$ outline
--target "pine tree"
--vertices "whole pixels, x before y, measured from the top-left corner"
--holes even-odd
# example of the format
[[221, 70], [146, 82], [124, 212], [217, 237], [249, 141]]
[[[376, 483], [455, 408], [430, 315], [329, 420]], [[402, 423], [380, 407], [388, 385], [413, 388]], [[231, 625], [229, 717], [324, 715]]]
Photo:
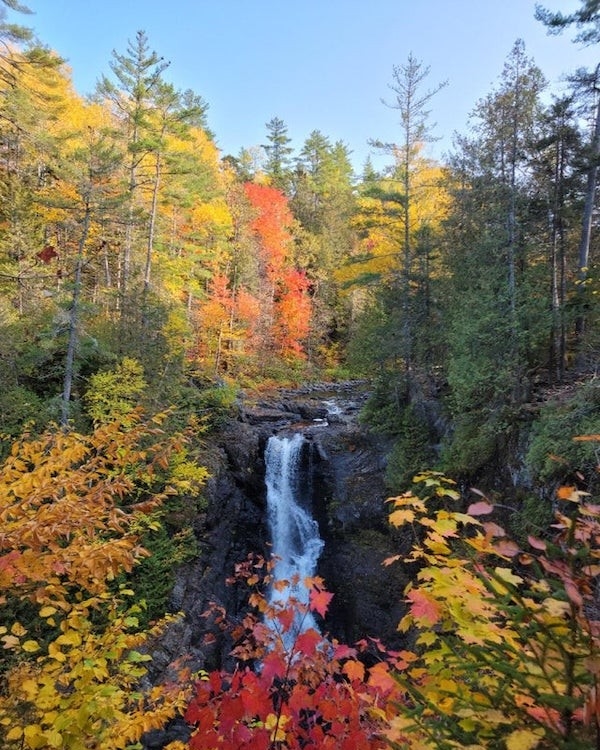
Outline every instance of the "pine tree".
[[262, 145], [267, 157], [265, 171], [275, 187], [285, 193], [289, 192], [291, 173], [291, 155], [294, 149], [288, 145], [292, 142], [288, 135], [288, 130], [283, 120], [274, 116], [266, 125], [268, 144]]
[[153, 149], [150, 127], [151, 116], [156, 108], [156, 98], [162, 90], [163, 82], [162, 74], [169, 64], [155, 52], [150, 50], [145, 32], [137, 31], [135, 41], [130, 41], [124, 54], [113, 51], [113, 59], [110, 64], [115, 80], [102, 75], [97, 87], [97, 97], [111, 104], [114, 114], [122, 129], [122, 135], [128, 151], [128, 159], [126, 164], [127, 202], [125, 221], [125, 232], [119, 279], [120, 301], [124, 305], [130, 281], [132, 260], [135, 243], [135, 234], [148, 212], [140, 197], [142, 182], [156, 180], [156, 174], [149, 176], [146, 172], [145, 159]]

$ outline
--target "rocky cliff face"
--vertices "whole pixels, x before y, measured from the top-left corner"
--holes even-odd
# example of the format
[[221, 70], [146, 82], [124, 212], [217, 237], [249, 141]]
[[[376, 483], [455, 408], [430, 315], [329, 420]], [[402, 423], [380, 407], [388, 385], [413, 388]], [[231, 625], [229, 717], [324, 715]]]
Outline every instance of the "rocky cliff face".
[[209, 510], [197, 523], [197, 533], [202, 545], [199, 558], [179, 571], [173, 595], [172, 608], [186, 613], [182, 621], [171, 627], [154, 654], [153, 664], [158, 675], [181, 653], [191, 654], [194, 668], [213, 668], [228, 663], [229, 642], [220, 634], [213, 615], [204, 616], [213, 602], [226, 611], [229, 618], [240, 618], [246, 606], [244, 589], [227, 583], [236, 565], [253, 552], [268, 556], [268, 533], [265, 520], [264, 449], [269, 436], [280, 431], [301, 430], [310, 445], [312, 472], [312, 507], [325, 543], [318, 570], [335, 596], [324, 630], [346, 643], [370, 636], [391, 644], [397, 641], [396, 625], [402, 614], [402, 590], [407, 580], [400, 567], [382, 568], [382, 560], [398, 551], [398, 543], [387, 523], [383, 477], [387, 446], [358, 422], [358, 412], [367, 395], [360, 382], [335, 386], [312, 387], [294, 391], [279, 391], [272, 397], [240, 402], [239, 417], [222, 430], [210, 451]]

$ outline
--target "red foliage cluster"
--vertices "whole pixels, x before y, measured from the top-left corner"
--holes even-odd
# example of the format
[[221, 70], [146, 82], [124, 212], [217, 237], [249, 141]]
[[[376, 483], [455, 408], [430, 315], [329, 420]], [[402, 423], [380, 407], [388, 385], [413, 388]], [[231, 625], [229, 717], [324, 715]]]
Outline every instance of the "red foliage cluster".
[[[398, 686], [389, 674], [387, 662], [379, 661], [369, 668], [361, 660], [359, 651], [326, 638], [313, 629], [296, 631], [292, 647], [283, 645], [289, 642], [290, 629], [297, 628], [297, 618], [289, 617], [290, 604], [302, 614], [310, 610], [325, 615], [331, 596], [324, 588], [320, 579], [306, 581], [311, 593], [309, 606], [293, 601], [283, 609], [270, 605], [261, 593], [252, 593], [251, 600], [258, 610], [258, 614], [247, 616], [242, 626], [232, 633], [238, 640], [233, 652], [239, 663], [234, 672], [216, 671], [197, 683], [195, 695], [186, 712], [186, 720], [197, 728], [188, 745], [194, 750], [206, 750], [216, 747], [231, 750], [275, 750], [281, 748], [292, 750], [379, 750], [389, 746], [382, 735], [400, 697]], [[249, 563], [239, 571], [250, 585], [255, 586], [257, 575], [249, 572], [253, 564]]]

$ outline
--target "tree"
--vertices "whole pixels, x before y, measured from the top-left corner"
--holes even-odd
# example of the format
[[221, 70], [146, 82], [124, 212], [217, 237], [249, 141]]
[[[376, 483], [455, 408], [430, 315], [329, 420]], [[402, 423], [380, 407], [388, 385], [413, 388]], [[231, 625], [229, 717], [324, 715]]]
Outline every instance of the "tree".
[[304, 271], [296, 267], [293, 251], [293, 238], [291, 232], [293, 217], [286, 197], [274, 188], [254, 183], [248, 183], [244, 186], [247, 199], [256, 212], [250, 224], [258, 244], [258, 257], [260, 273], [260, 288], [256, 296], [260, 299], [262, 324], [262, 351], [274, 350], [279, 356], [293, 360], [304, 357], [304, 340], [310, 324], [311, 305], [308, 296], [308, 284]]
[[569, 292], [577, 262], [573, 257], [573, 228], [579, 207], [580, 178], [577, 166], [581, 145], [581, 134], [576, 122], [575, 96], [570, 95], [553, 101], [543, 115], [539, 139], [535, 146], [533, 157], [535, 180], [539, 194], [539, 221], [535, 230], [539, 237], [547, 237], [550, 278], [549, 282], [550, 292], [551, 327], [548, 357], [548, 369], [549, 377], [560, 382], [564, 377], [567, 365], [567, 352], [569, 325], [569, 312], [567, 306], [570, 297]]
[[294, 149], [288, 145], [292, 142], [288, 135], [287, 128], [283, 120], [277, 117], [273, 117], [266, 125], [268, 132], [267, 136], [268, 144], [262, 146], [267, 156], [267, 160], [265, 166], [265, 171], [272, 181], [273, 186], [285, 193], [289, 191], [291, 155]]
[[401, 310], [399, 323], [400, 353], [405, 374], [406, 394], [410, 399], [413, 361], [414, 334], [415, 324], [411, 310], [412, 283], [411, 278], [414, 270], [415, 256], [414, 248], [415, 238], [413, 205], [417, 200], [415, 180], [417, 170], [422, 167], [421, 152], [426, 142], [432, 140], [431, 127], [428, 123], [430, 111], [426, 108], [431, 100], [448, 82], [442, 82], [432, 89], [422, 92], [422, 86], [431, 69], [425, 66], [410, 53], [406, 63], [393, 68], [393, 82], [389, 85], [395, 97], [391, 103], [382, 102], [399, 112], [402, 138], [399, 143], [371, 142], [374, 146], [394, 155], [394, 165], [390, 176], [392, 185], [399, 184], [399, 189], [395, 196], [393, 186], [390, 198], [398, 202], [398, 218], [402, 228], [401, 246], [397, 251], [399, 259], [399, 279], [398, 294]]
[[145, 32], [137, 31], [134, 43], [130, 40], [125, 54], [114, 52], [110, 66], [116, 81], [112, 81], [106, 76], [102, 76], [97, 87], [97, 97], [111, 103], [116, 120], [121, 124], [122, 134], [128, 153], [128, 159], [126, 164], [127, 204], [125, 223], [125, 232], [119, 282], [121, 303], [125, 300], [130, 277], [135, 231], [140, 219], [138, 213], [142, 207], [139, 200], [142, 185], [147, 179], [152, 185], [156, 179], [156, 174], [149, 177], [144, 168], [145, 159], [153, 148], [149, 129], [151, 113], [156, 109], [156, 98], [162, 90], [162, 74], [169, 64], [155, 52], [150, 50]]
[[[80, 343], [81, 308], [82, 304], [84, 263], [89, 252], [90, 234], [93, 229], [93, 222], [100, 221], [102, 212], [113, 199], [111, 179], [115, 174], [118, 156], [110, 139], [107, 140], [105, 134], [96, 133], [90, 125], [86, 134], [87, 142], [70, 152], [71, 160], [63, 176], [71, 179], [71, 190], [76, 199], [74, 203], [65, 203], [62, 207], [68, 215], [67, 221], [74, 223], [79, 229], [79, 236], [76, 242], [77, 247], [72, 274], [72, 291], [69, 313], [67, 343], [61, 402], [61, 426], [66, 427], [69, 420], [73, 381], [77, 368], [76, 357]], [[72, 172], [69, 176], [67, 169]]]
[[427, 105], [444, 84], [424, 92], [421, 88], [430, 70], [410, 55], [406, 64], [394, 67], [394, 80], [391, 86], [396, 98], [388, 106], [400, 112], [401, 139], [399, 143], [372, 141], [372, 145], [391, 155], [394, 162], [380, 175], [371, 173], [360, 189], [353, 224], [360, 239], [343, 268], [343, 277], [351, 288], [362, 292], [362, 309], [356, 317], [355, 334], [350, 347], [351, 358], [361, 369], [377, 373], [377, 384], [371, 404], [372, 412], [380, 428], [397, 436], [405, 422], [404, 411], [414, 402], [421, 404], [429, 400], [437, 365], [441, 363], [438, 318], [435, 300], [441, 296], [435, 289], [441, 278], [440, 251], [440, 229], [448, 204], [441, 167], [424, 156], [424, 147], [432, 138]]
[[155, 112], [149, 120], [148, 126], [149, 132], [148, 145], [152, 153], [151, 158], [154, 160], [147, 239], [143, 280], [145, 301], [150, 286], [151, 266], [154, 249], [159, 197], [164, 169], [174, 172], [190, 171], [190, 167], [183, 164], [175, 147], [174, 138], [185, 140], [189, 135], [189, 128], [205, 125], [206, 102], [189, 90], [183, 93], [179, 92], [171, 85], [161, 81], [157, 87], [155, 102]]
[[[579, 248], [579, 287], [581, 294], [585, 294], [588, 276], [593, 213], [596, 202], [596, 192], [600, 155], [600, 101], [598, 81], [600, 73], [600, 65], [593, 71], [579, 70], [575, 78], [579, 86], [586, 91], [591, 101], [592, 125], [587, 154], [588, 162], [586, 170], [587, 174], [587, 183], [582, 220], [581, 238]], [[536, 4], [536, 18], [546, 25], [550, 33], [560, 33], [573, 24], [580, 30], [574, 41], [590, 44], [600, 42], [600, 2], [596, 0], [581, 0], [582, 7], [570, 14], [554, 13]], [[581, 313], [577, 319], [576, 330], [580, 345], [580, 350], [585, 330], [585, 316]]]
[[[56, 69], [64, 62], [56, 55], [40, 44], [30, 28], [17, 24], [6, 22], [6, 8], [24, 14], [28, 14], [32, 12], [26, 5], [15, 0], [1, 0], [0, 13], [0, 85], [11, 88], [15, 87], [25, 71], [31, 71], [35, 73], [45, 69]], [[16, 45], [22, 49], [17, 54], [11, 45]]]
[[549, 334], [549, 279], [543, 284], [538, 283], [539, 272], [547, 268], [545, 257], [541, 262], [537, 255], [539, 247], [535, 238], [532, 206], [533, 184], [532, 153], [538, 140], [541, 115], [540, 95], [544, 82], [540, 69], [526, 56], [523, 41], [517, 40], [504, 67], [497, 90], [480, 102], [473, 115], [473, 136], [457, 139], [458, 150], [451, 163], [451, 196], [453, 204], [446, 226], [448, 249], [445, 260], [450, 278], [445, 295], [448, 320], [448, 379], [451, 391], [447, 403], [456, 420], [454, 436], [447, 443], [446, 466], [462, 471], [470, 463], [474, 470], [488, 459], [500, 441], [509, 439], [514, 410], [519, 408], [528, 390], [527, 371], [542, 351], [546, 357]]
[[314, 315], [313, 334], [309, 343], [309, 356], [319, 362], [339, 360], [339, 349], [346, 340], [349, 314], [347, 301], [343, 295], [337, 273], [352, 249], [356, 238], [351, 223], [355, 202], [354, 177], [348, 147], [341, 141], [333, 143], [319, 131], [313, 131], [306, 140], [296, 161], [290, 205], [302, 228], [297, 241], [299, 262], [306, 270], [313, 289]]
[[543, 23], [551, 34], [558, 34], [574, 24], [580, 30], [574, 40], [587, 45], [600, 42], [600, 0], [580, 0], [581, 7], [573, 12], [566, 15], [561, 12], [553, 12], [541, 5], [536, 3], [535, 18]]

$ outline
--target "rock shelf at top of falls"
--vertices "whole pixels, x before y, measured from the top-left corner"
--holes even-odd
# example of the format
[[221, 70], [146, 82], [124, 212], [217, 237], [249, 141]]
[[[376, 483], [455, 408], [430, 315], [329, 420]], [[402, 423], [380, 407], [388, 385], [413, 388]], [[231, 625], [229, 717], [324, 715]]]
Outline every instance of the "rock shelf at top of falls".
[[294, 389], [281, 389], [256, 395], [246, 393], [241, 396], [239, 402], [240, 421], [256, 426], [269, 426], [275, 429], [294, 425], [306, 427], [315, 426], [323, 426], [324, 421], [330, 424], [348, 424], [354, 421], [368, 396], [366, 381], [354, 380], [341, 383], [323, 383], [308, 385]]

